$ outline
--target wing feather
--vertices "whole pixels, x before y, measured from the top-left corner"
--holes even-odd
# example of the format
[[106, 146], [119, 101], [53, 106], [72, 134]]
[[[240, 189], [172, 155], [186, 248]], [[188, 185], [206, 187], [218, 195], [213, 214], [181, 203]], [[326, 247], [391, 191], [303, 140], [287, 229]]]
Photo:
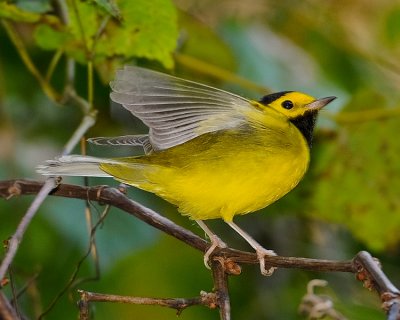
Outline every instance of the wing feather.
[[157, 72], [137, 67], [128, 66], [117, 72], [115, 80], [110, 84], [113, 91], [110, 96], [113, 101], [121, 104], [134, 115], [143, 121], [149, 128], [149, 140], [154, 150], [163, 150], [181, 144], [207, 132], [211, 132], [239, 126], [246, 123], [246, 112], [253, 108], [249, 100], [222, 90]]
[[129, 135], [113, 137], [96, 137], [87, 139], [88, 142], [96, 145], [105, 146], [138, 146], [142, 147], [146, 154], [150, 154], [153, 149], [151, 143], [150, 145], [149, 137], [146, 133], [146, 135]]

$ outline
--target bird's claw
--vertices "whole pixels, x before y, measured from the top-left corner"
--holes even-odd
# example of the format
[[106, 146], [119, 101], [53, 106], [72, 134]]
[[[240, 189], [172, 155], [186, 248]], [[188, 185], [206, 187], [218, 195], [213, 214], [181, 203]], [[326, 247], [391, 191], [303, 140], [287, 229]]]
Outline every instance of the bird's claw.
[[277, 268], [275, 267], [268, 267], [268, 269], [266, 268], [265, 261], [265, 257], [268, 256], [276, 256], [276, 254], [274, 251], [265, 249], [260, 249], [256, 251], [258, 260], [259, 260], [260, 266], [260, 270], [262, 275], [265, 276], [271, 276]]
[[211, 246], [208, 248], [204, 256], [204, 265], [205, 265], [207, 269], [211, 269], [209, 262], [210, 258], [210, 257], [217, 248], [226, 248], [227, 246], [218, 236], [214, 235], [210, 237], [211, 242]]

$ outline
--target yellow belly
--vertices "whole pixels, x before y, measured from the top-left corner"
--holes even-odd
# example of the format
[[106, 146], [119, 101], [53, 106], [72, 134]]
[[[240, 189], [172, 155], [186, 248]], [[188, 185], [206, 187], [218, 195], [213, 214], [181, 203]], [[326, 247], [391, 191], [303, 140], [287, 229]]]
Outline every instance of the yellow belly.
[[279, 137], [270, 132], [263, 133], [258, 136], [244, 136], [235, 132], [222, 135], [212, 135], [195, 139], [180, 146], [147, 156], [136, 158], [120, 158], [122, 165], [103, 164], [101, 168], [119, 180], [137, 187], [154, 193], [176, 205], [181, 213], [197, 220], [220, 218], [230, 222], [235, 215], [249, 213], [265, 207], [282, 197], [296, 186], [303, 176], [307, 169], [309, 161], [309, 150], [301, 133], [293, 125], [287, 133], [277, 133]]

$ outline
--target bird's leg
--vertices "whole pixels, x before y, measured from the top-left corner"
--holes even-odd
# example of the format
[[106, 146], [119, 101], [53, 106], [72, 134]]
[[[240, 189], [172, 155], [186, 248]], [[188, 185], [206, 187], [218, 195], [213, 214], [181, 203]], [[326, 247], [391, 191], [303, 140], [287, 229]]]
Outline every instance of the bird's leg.
[[233, 222], [231, 221], [226, 221], [226, 223], [244, 238], [250, 245], [250, 246], [256, 250], [256, 253], [260, 263], [260, 266], [261, 274], [265, 276], [270, 276], [274, 272], [276, 268], [275, 267], [271, 267], [267, 269], [266, 270], [265, 263], [265, 259], [263, 259], [267, 256], [276, 256], [275, 252], [271, 250], [268, 250], [263, 247], [256, 241], [246, 232]]
[[225, 248], [228, 246], [215, 234], [214, 234], [202, 220], [195, 220], [195, 221], [203, 230], [209, 238], [211, 242], [211, 245], [206, 252], [204, 256], [204, 264], [206, 268], [210, 269], [209, 260], [210, 255], [213, 253], [216, 248]]

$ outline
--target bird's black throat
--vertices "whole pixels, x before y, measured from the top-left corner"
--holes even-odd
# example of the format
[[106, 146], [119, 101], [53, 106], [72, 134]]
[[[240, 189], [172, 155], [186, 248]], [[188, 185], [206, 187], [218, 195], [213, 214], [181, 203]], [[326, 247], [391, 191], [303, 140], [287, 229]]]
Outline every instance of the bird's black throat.
[[302, 133], [306, 140], [310, 148], [312, 147], [313, 132], [315, 125], [318, 113], [318, 111], [314, 110], [316, 111], [309, 111], [307, 112], [303, 115], [290, 120], [299, 130]]

